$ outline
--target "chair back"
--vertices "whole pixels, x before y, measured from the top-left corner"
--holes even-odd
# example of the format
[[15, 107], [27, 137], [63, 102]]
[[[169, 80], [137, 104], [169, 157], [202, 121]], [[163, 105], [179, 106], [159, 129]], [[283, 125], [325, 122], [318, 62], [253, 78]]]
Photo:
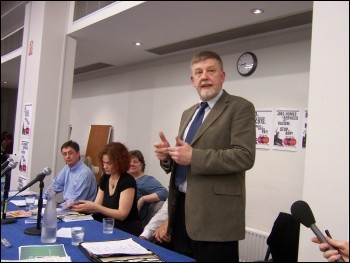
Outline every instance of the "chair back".
[[300, 223], [296, 221], [292, 215], [284, 212], [280, 212], [273, 225], [272, 230], [267, 240], [267, 242], [272, 258], [273, 262], [297, 262], [298, 258], [298, 251], [300, 228]]
[[142, 225], [145, 226], [146, 226], [151, 219], [158, 211], [162, 206], [165, 201], [156, 201], [158, 202], [151, 203], [149, 204], [147, 214], [143, 220], [142, 218]]

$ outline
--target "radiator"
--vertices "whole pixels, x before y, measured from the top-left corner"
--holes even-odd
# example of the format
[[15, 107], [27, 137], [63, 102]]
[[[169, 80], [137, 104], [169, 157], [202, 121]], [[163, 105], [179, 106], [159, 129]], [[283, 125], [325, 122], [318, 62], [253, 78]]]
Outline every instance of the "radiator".
[[269, 233], [268, 233], [258, 230], [250, 228], [246, 228], [245, 236], [244, 240], [239, 241], [239, 258], [241, 262], [249, 262], [261, 260], [264, 260], [266, 254], [267, 248], [267, 243], [266, 243]]

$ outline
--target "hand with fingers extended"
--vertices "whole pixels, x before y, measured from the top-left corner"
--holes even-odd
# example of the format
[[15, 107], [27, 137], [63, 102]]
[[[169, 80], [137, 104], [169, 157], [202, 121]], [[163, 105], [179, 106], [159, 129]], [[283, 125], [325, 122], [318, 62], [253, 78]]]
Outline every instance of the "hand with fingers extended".
[[156, 157], [161, 161], [163, 161], [170, 160], [171, 158], [169, 154], [168, 147], [169, 149], [170, 145], [163, 132], [159, 132], [159, 136], [161, 140], [161, 141], [154, 144]]

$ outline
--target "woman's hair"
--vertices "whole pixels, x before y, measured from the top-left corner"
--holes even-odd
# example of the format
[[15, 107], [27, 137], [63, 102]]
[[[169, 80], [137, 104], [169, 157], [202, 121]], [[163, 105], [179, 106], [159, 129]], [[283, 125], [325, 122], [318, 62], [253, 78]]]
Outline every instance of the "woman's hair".
[[129, 152], [131, 156], [132, 157], [136, 157], [142, 164], [142, 172], [144, 172], [146, 164], [144, 158], [144, 157], [141, 151], [137, 150], [133, 150]]
[[102, 159], [104, 155], [108, 155], [112, 164], [115, 164], [115, 167], [117, 171], [120, 175], [128, 171], [129, 169], [131, 159], [130, 156], [129, 152], [125, 145], [119, 142], [114, 142], [110, 143], [105, 146], [104, 147], [99, 154], [99, 159], [103, 167]]

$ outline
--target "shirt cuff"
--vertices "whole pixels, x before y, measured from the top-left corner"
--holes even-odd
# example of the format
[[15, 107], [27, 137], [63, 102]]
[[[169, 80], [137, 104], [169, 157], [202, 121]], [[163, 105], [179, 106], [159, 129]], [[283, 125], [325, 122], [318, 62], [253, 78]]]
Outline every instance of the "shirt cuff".
[[151, 238], [153, 233], [153, 231], [149, 230], [144, 230], [140, 236], [143, 236], [147, 239]]

